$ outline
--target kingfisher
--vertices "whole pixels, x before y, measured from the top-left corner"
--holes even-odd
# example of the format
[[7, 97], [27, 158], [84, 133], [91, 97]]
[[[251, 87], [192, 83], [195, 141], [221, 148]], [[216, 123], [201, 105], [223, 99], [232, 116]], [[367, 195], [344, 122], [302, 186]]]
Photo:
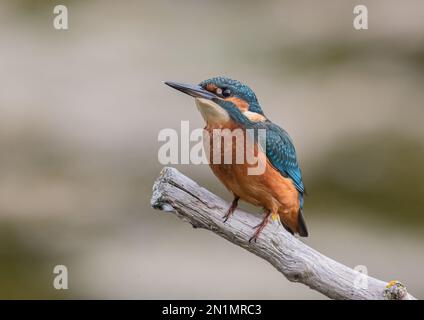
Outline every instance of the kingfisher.
[[[234, 196], [233, 200], [224, 218], [225, 223], [237, 208], [240, 199], [255, 206], [263, 208], [265, 214], [261, 223], [255, 227], [256, 230], [248, 242], [257, 241], [260, 234], [270, 220], [279, 220], [284, 228], [292, 234], [307, 237], [308, 233], [303, 214], [304, 197], [306, 192], [302, 179], [302, 174], [297, 160], [296, 151], [292, 140], [286, 131], [266, 117], [253, 90], [241, 82], [225, 77], [215, 77], [193, 85], [168, 81], [165, 84], [195, 98], [195, 103], [206, 123], [205, 131], [212, 134], [217, 129], [240, 129], [245, 131], [264, 129], [266, 134], [265, 141], [265, 146], [260, 146], [258, 139], [253, 139], [254, 149], [264, 158], [265, 168], [261, 174], [254, 175], [246, 173], [249, 166], [245, 161], [241, 163], [215, 163], [209, 159], [209, 164], [214, 174]], [[209, 149], [213, 148], [212, 138], [204, 143], [208, 145]]]

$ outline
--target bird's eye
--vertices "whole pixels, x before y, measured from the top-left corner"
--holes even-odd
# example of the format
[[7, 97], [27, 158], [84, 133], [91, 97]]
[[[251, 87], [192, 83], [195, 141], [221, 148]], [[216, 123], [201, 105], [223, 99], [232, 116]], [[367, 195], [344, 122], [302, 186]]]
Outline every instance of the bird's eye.
[[231, 90], [227, 88], [228, 89], [225, 89], [222, 93], [223, 96], [225, 97], [229, 97], [231, 94]]
[[215, 92], [216, 92], [217, 95], [222, 95], [222, 89], [221, 88], [217, 88]]

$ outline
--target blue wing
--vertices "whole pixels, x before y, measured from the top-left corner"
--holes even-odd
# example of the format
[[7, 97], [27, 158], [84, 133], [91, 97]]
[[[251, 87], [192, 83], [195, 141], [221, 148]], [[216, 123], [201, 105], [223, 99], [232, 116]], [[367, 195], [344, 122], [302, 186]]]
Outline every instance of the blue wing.
[[266, 124], [266, 154], [268, 159], [275, 168], [285, 177], [291, 178], [296, 188], [302, 196], [305, 192], [305, 188], [302, 179], [302, 175], [297, 160], [295, 148], [290, 137], [286, 131], [271, 122], [267, 121]]

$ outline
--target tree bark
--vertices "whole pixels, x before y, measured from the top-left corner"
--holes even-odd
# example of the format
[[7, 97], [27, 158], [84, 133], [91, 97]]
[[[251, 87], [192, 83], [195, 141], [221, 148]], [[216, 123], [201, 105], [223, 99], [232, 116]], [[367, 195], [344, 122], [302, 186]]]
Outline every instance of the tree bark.
[[198, 228], [202, 228], [212, 231], [233, 243], [268, 261], [290, 281], [302, 283], [332, 299], [387, 299], [406, 300], [415, 299], [400, 282], [396, 281], [388, 283], [361, 273], [331, 259], [306, 245], [286, 231], [278, 221], [270, 222], [261, 234], [257, 242], [248, 242], [254, 231], [253, 227], [261, 223], [261, 218], [253, 214], [238, 210], [224, 223], [224, 216], [229, 206], [227, 202], [202, 187], [173, 168], [165, 167], [154, 184], [151, 204], [153, 208], [174, 213], [180, 218]]

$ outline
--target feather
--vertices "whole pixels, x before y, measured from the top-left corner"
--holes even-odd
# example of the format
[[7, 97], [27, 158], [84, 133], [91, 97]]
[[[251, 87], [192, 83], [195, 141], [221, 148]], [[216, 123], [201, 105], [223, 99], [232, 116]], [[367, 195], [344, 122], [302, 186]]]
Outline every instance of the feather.
[[268, 159], [271, 163], [283, 176], [291, 179], [302, 197], [305, 192], [305, 188], [302, 179], [302, 175], [297, 160], [295, 148], [291, 139], [286, 131], [285, 131], [277, 125], [267, 120], [265, 125], [267, 130], [266, 135], [266, 154]]

